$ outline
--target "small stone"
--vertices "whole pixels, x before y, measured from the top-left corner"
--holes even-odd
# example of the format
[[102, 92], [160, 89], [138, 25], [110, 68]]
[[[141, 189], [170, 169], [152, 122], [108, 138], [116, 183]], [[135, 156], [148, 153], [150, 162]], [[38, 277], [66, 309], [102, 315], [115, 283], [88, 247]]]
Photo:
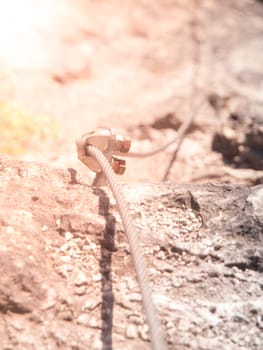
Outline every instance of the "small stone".
[[254, 191], [247, 197], [247, 201], [251, 203], [253, 208], [254, 215], [260, 217], [263, 215], [263, 205], [262, 207], [263, 199], [263, 188], [260, 189], [256, 191]]
[[64, 252], [68, 250], [69, 249], [69, 245], [66, 243], [62, 245], [60, 249], [61, 252]]
[[118, 282], [117, 280], [116, 289], [118, 291], [124, 291], [126, 288], [126, 284], [123, 282]]
[[92, 345], [92, 349], [95, 350], [99, 350], [103, 349], [104, 346], [102, 341], [101, 339], [98, 339], [94, 340], [94, 341]]
[[198, 312], [199, 316], [203, 319], [205, 323], [213, 327], [216, 327], [220, 321], [220, 318], [216, 315], [210, 312], [210, 310], [205, 308], [199, 308], [197, 312]]
[[263, 330], [263, 315], [258, 315], [257, 318], [256, 324], [259, 329]]
[[165, 257], [165, 252], [163, 251], [159, 251], [156, 256], [159, 260], [165, 260], [166, 256]]
[[180, 233], [184, 235], [190, 232], [189, 231], [187, 228], [183, 228], [185, 229], [180, 229]]
[[155, 268], [151, 267], [149, 267], [148, 271], [149, 275], [157, 275], [158, 273], [158, 272]]
[[183, 282], [182, 278], [174, 276], [172, 279], [172, 286], [176, 288], [180, 288], [183, 284]]
[[73, 320], [73, 315], [71, 310], [65, 310], [63, 311], [62, 311], [60, 316], [62, 320], [63, 319], [65, 321], [69, 321], [69, 322]]
[[211, 295], [216, 295], [218, 293], [217, 288], [213, 287], [210, 287], [209, 286], [208, 291]]
[[149, 330], [148, 325], [145, 324], [139, 327], [138, 328], [138, 333], [140, 338], [145, 341], [149, 341]]
[[70, 263], [71, 261], [71, 257], [66, 255], [62, 255], [64, 256], [60, 256], [60, 260], [65, 263]]
[[167, 263], [163, 262], [160, 267], [160, 270], [165, 272], [172, 273], [174, 269], [172, 265]]
[[17, 331], [23, 331], [25, 326], [24, 325], [24, 321], [22, 319], [14, 317], [14, 319], [13, 317], [10, 321], [11, 326], [12, 324], [12, 328], [13, 328]]
[[232, 317], [234, 322], [244, 322], [248, 324], [249, 324], [250, 320], [244, 315], [240, 314], [236, 314]]
[[80, 296], [84, 295], [86, 292], [86, 287], [84, 284], [83, 286], [75, 287], [75, 289], [74, 294]]
[[12, 235], [15, 231], [13, 227], [9, 226], [7, 227], [6, 228], [6, 233]]
[[189, 216], [191, 219], [195, 219], [196, 217], [196, 215], [191, 211], [189, 212]]
[[92, 280], [95, 282], [97, 282], [101, 281], [102, 277], [102, 276], [100, 273], [92, 276]]
[[72, 233], [68, 231], [66, 233], [65, 231], [65, 236], [66, 240], [71, 240], [73, 237]]
[[94, 251], [98, 250], [97, 249], [97, 245], [94, 243], [92, 241], [89, 245], [90, 249]]
[[81, 271], [79, 271], [76, 276], [74, 282], [75, 286], [79, 286], [86, 285], [88, 284], [88, 280], [86, 274], [85, 274]]
[[197, 276], [193, 275], [189, 275], [188, 277], [187, 275], [187, 280], [192, 283], [198, 283], [202, 282], [202, 280], [201, 276], [195, 275]]
[[180, 220], [180, 224], [184, 226], [190, 225], [192, 223], [190, 221], [185, 218], [181, 218]]
[[153, 254], [155, 254], [159, 252], [160, 250], [160, 246], [158, 245], [159, 246], [154, 246], [153, 249]]
[[220, 272], [219, 269], [215, 268], [216, 267], [212, 267], [208, 269], [207, 273], [209, 277], [213, 278], [218, 277], [220, 276]]
[[211, 305], [209, 308], [209, 310], [212, 314], [216, 313], [217, 309], [215, 305]]
[[188, 319], [184, 318], [185, 319], [181, 319], [179, 322], [179, 323], [177, 327], [178, 331], [182, 332], [186, 332], [190, 329], [191, 325], [191, 323]]
[[142, 298], [141, 294], [137, 293], [132, 293], [131, 295], [130, 293], [129, 300], [130, 301], [134, 301], [139, 302], [143, 299]]
[[57, 219], [56, 221], [56, 225], [59, 226], [61, 225], [61, 219]]
[[136, 315], [133, 315], [129, 316], [129, 321], [133, 323], [133, 324], [139, 326], [137, 325], [141, 325], [143, 324], [143, 320], [142, 316]]
[[218, 243], [216, 243], [213, 248], [216, 252], [217, 251], [221, 249], [222, 248], [222, 244]]
[[205, 243], [207, 247], [212, 247], [214, 243], [213, 242], [212, 240], [206, 240]]
[[43, 232], [47, 232], [48, 230], [48, 226], [44, 225], [41, 227], [41, 231]]
[[57, 298], [57, 294], [55, 290], [51, 288], [50, 289], [47, 285], [43, 285], [43, 288], [46, 292], [46, 298], [43, 304], [41, 309], [46, 310], [52, 308], [56, 303]]
[[93, 328], [97, 328], [100, 329], [101, 327], [100, 323], [99, 322], [96, 318], [92, 317], [91, 319], [89, 316], [88, 325], [89, 326]]
[[69, 272], [73, 271], [73, 266], [71, 265], [67, 265], [66, 267], [66, 271]]
[[81, 313], [77, 319], [77, 324], [84, 325], [84, 326], [88, 326], [89, 324], [89, 322], [90, 318], [88, 314], [84, 313], [82, 313], [82, 315]]
[[134, 289], [136, 287], [136, 283], [135, 282], [132, 278], [128, 278], [127, 281], [127, 288], [130, 290]]
[[101, 301], [99, 301], [94, 299], [90, 299], [86, 301], [84, 307], [84, 309], [87, 309], [91, 311], [93, 310], [101, 304]]
[[137, 338], [138, 334], [138, 331], [136, 325], [132, 324], [129, 324], [126, 330], [126, 337], [129, 339], [133, 339]]
[[157, 209], [159, 210], [157, 211], [162, 211], [164, 209], [164, 205], [161, 203], [159, 203]]

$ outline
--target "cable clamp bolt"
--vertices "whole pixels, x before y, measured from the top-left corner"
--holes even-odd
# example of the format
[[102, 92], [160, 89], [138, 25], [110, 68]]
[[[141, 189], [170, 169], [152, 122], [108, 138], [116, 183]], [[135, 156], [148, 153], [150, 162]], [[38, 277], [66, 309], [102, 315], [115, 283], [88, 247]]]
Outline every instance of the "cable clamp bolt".
[[102, 170], [99, 164], [93, 157], [88, 154], [87, 150], [87, 146], [93, 146], [100, 150], [103, 153], [110, 163], [115, 173], [121, 175], [125, 172], [126, 166], [126, 161], [115, 156], [123, 155], [129, 152], [131, 146], [131, 142], [130, 138], [117, 134], [111, 129], [98, 128], [94, 131], [83, 135], [76, 141], [77, 151], [79, 160], [82, 162], [93, 171], [99, 174]]

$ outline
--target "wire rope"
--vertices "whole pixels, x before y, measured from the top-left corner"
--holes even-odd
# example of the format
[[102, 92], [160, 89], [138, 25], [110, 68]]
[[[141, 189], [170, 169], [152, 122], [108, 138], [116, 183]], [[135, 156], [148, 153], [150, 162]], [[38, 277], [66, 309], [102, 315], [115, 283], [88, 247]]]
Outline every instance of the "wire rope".
[[155, 307], [152, 296], [152, 292], [144, 255], [138, 239], [138, 233], [131, 216], [128, 204], [121, 186], [117, 179], [109, 162], [102, 152], [95, 147], [90, 145], [86, 147], [87, 153], [95, 158], [101, 167], [104, 174], [114, 195], [128, 240], [135, 269], [142, 296], [142, 300], [147, 322], [149, 327], [149, 331], [153, 350], [165, 350], [167, 349], [162, 330], [162, 326]]

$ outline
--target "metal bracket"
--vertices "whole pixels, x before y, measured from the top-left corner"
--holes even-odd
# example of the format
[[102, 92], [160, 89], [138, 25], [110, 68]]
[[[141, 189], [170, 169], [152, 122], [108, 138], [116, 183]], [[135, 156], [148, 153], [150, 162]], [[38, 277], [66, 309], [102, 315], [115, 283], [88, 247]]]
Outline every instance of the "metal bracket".
[[87, 152], [87, 146], [93, 146], [99, 149], [105, 156], [108, 160], [112, 167], [115, 173], [121, 175], [125, 172], [126, 166], [126, 161], [115, 156], [118, 155], [122, 155], [129, 152], [131, 144], [131, 140], [116, 133], [111, 129], [98, 128], [95, 131], [82, 135], [81, 138], [76, 141], [78, 157], [81, 162], [82, 162], [93, 171], [97, 173], [96, 180], [95, 178], [96, 185], [101, 185], [105, 183], [105, 179], [102, 173], [102, 169], [96, 160], [91, 156]]

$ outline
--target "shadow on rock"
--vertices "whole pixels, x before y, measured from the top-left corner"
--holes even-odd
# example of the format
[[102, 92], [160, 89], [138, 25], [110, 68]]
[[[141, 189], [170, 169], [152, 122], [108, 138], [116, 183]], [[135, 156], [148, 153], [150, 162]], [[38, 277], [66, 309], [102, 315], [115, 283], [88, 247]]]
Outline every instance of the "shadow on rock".
[[113, 296], [111, 270], [112, 254], [115, 249], [114, 243], [115, 227], [115, 218], [109, 211], [110, 203], [109, 199], [106, 194], [102, 189], [95, 189], [94, 192], [99, 198], [99, 215], [104, 216], [105, 218], [105, 227], [102, 240], [101, 241], [101, 247], [100, 270], [102, 277], [101, 282], [102, 304], [101, 309], [102, 329], [101, 338], [103, 346], [102, 349], [105, 350], [112, 350], [112, 335], [114, 295]]

